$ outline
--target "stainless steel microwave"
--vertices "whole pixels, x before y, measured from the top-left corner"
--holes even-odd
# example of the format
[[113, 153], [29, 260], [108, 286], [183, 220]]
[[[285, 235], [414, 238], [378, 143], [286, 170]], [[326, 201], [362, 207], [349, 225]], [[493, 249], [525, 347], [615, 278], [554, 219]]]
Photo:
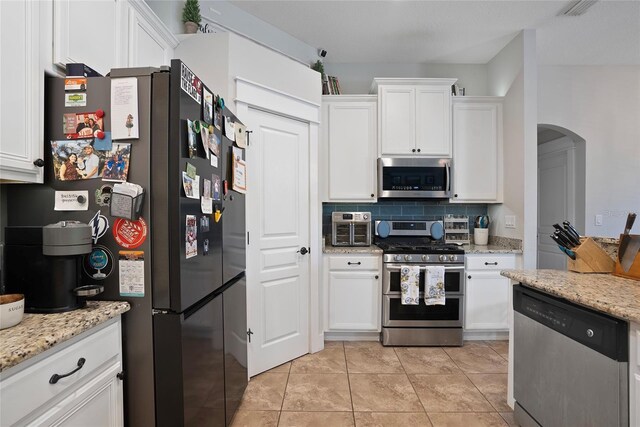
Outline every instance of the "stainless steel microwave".
[[424, 158], [413, 158], [378, 158], [378, 198], [451, 198], [452, 159]]

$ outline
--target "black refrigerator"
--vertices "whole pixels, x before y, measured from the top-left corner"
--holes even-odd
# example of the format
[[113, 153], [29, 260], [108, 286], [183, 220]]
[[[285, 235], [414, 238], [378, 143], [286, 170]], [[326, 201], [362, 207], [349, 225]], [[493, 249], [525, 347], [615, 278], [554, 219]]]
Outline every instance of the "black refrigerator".
[[[88, 259], [82, 274], [82, 284], [104, 285], [104, 292], [94, 299], [127, 300], [132, 309], [123, 316], [123, 342], [125, 421], [128, 426], [222, 426], [230, 424], [247, 384], [247, 346], [245, 256], [245, 196], [232, 185], [237, 161], [244, 157], [243, 149], [224, 135], [225, 122], [239, 124], [239, 120], [221, 103], [217, 105], [214, 93], [179, 60], [172, 60], [171, 67], [114, 69], [109, 76], [88, 78], [82, 92], [70, 92], [63, 78], [45, 78], [45, 184], [7, 186], [8, 226], [41, 226], [64, 220], [94, 223], [100, 217], [103, 234], [93, 245], [106, 260], [95, 275], [95, 265]], [[112, 78], [133, 78], [137, 81], [138, 115], [132, 126], [137, 126], [138, 138], [112, 141], [112, 145], [129, 150], [127, 181], [141, 186], [145, 191], [140, 214], [145, 225], [136, 220], [122, 227], [124, 220], [110, 215], [109, 196], [113, 182], [96, 179], [59, 180], [55, 175], [60, 173], [54, 165], [65, 152], [60, 147], [77, 147], [63, 141], [73, 141], [67, 121], [74, 114], [81, 118], [101, 110], [102, 131], [109, 132], [117, 124], [111, 116]], [[206, 119], [221, 126], [213, 130], [219, 141], [217, 156], [209, 149], [198, 133], [195, 147], [189, 143], [188, 121], [204, 123]], [[54, 211], [56, 192], [88, 190], [88, 210]], [[132, 294], [123, 282], [125, 261], [130, 259], [133, 250], [143, 284]], [[205, 178], [215, 185], [216, 177], [220, 178], [217, 195], [211, 188], [212, 209], [221, 215], [205, 213], [201, 201]], [[188, 198], [183, 171], [195, 172], [199, 183], [198, 197]], [[100, 171], [105, 170], [113, 152], [96, 151], [100, 158]], [[213, 105], [205, 112], [205, 93], [213, 95]], [[80, 143], [101, 144], [95, 132], [92, 138]], [[87, 105], [68, 106], [79, 99]], [[191, 180], [189, 190], [198, 188]], [[104, 232], [105, 219], [109, 228]]]

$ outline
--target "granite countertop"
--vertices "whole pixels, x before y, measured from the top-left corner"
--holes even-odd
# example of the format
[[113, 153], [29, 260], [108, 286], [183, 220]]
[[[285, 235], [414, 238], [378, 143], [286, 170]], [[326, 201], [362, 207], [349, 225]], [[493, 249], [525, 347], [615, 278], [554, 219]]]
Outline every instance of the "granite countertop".
[[607, 274], [584, 274], [566, 271], [554, 270], [505, 270], [500, 273], [506, 277], [524, 284], [528, 286], [565, 299], [575, 303], [613, 316], [622, 319], [635, 322], [640, 322], [640, 281], [631, 280]]
[[375, 245], [372, 245], [364, 247], [347, 247], [341, 246], [325, 245], [323, 248], [323, 253], [330, 254], [382, 254], [382, 249]]
[[22, 322], [15, 326], [0, 331], [0, 372], [1, 372], [45, 351], [52, 347], [129, 310], [130, 306], [128, 302], [122, 301], [115, 302], [105, 301], [88, 301], [85, 308], [62, 313], [48, 314], [25, 314]]
[[467, 245], [462, 246], [466, 254], [522, 254], [522, 249], [501, 245], [494, 244], [484, 245], [478, 245], [471, 244]]

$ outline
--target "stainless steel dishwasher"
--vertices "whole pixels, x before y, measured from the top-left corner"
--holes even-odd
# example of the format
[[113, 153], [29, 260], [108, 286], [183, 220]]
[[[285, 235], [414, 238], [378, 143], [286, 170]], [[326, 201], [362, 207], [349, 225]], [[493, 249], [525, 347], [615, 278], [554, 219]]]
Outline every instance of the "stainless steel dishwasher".
[[514, 311], [514, 396], [516, 403], [514, 414], [516, 421], [523, 427], [608, 427], [629, 426], [628, 404], [628, 323], [517, 284], [514, 289], [513, 301]]

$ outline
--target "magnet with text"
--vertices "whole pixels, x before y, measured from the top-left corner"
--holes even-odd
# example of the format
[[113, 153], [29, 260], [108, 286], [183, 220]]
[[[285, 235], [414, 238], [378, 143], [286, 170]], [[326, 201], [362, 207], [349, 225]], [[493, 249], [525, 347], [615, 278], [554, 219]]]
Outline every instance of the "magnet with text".
[[65, 107], [86, 107], [87, 103], [87, 93], [65, 93]]
[[118, 218], [114, 221], [112, 231], [113, 237], [120, 246], [129, 249], [135, 249], [142, 245], [146, 240], [148, 229], [146, 222], [141, 216], [137, 221], [132, 221], [122, 218]]
[[193, 99], [199, 104], [201, 104], [202, 81], [183, 63], [181, 63], [181, 89], [184, 91]]
[[119, 251], [119, 290], [120, 296], [133, 297], [144, 297], [144, 251]]
[[98, 239], [105, 235], [109, 227], [109, 223], [107, 218], [103, 215], [101, 215], [101, 211], [99, 209], [91, 220], [87, 223], [91, 226], [92, 230], [92, 236], [93, 244], [97, 243]]
[[108, 248], [100, 245], [97, 245], [93, 247], [91, 252], [83, 257], [83, 268], [84, 272], [87, 276], [96, 280], [103, 280], [110, 276], [114, 267], [114, 256]]
[[54, 211], [84, 211], [88, 210], [89, 203], [88, 196], [89, 198], [88, 191], [84, 190], [78, 191], [55, 191], [55, 200]]
[[87, 77], [69, 77], [64, 80], [65, 87], [65, 91], [86, 91], [87, 85]]
[[99, 206], [110, 206], [111, 195], [113, 188], [111, 185], [103, 185], [95, 191], [95, 203]]
[[197, 232], [196, 215], [186, 215], [186, 220], [185, 243], [185, 254], [187, 259], [197, 256]]

